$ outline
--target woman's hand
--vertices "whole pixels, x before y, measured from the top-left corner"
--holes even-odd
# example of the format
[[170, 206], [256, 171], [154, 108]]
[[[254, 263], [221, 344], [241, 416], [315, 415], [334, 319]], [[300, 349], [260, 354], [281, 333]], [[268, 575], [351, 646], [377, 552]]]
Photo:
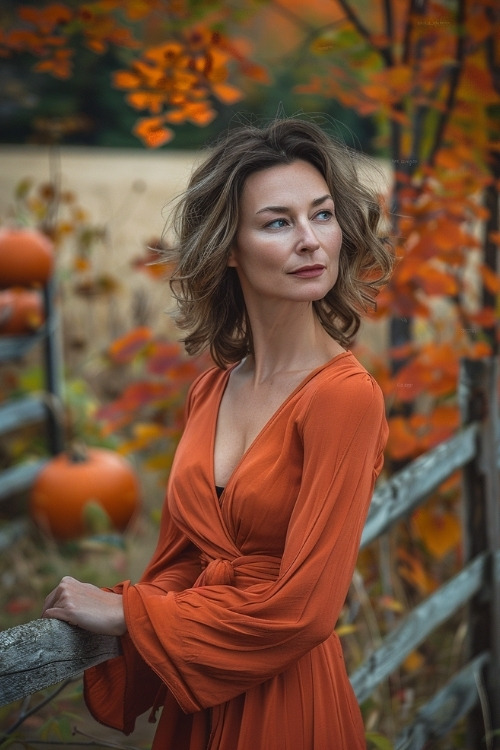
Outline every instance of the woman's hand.
[[127, 630], [124, 617], [122, 596], [111, 592], [106, 592], [93, 585], [81, 582], [69, 576], [65, 576], [60, 583], [46, 598], [42, 614], [43, 617], [60, 619], [89, 631], [101, 634], [119, 636], [124, 634]]

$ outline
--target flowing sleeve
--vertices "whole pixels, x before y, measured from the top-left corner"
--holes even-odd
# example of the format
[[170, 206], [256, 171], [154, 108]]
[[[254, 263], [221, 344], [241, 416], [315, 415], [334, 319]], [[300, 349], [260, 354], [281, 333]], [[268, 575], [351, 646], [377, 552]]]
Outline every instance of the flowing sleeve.
[[376, 478], [382, 467], [387, 431], [383, 399], [379, 387], [366, 372], [358, 370], [338, 383], [323, 382], [298, 416], [296, 428], [303, 445], [303, 469], [301, 482], [289, 524], [278, 580], [257, 583], [243, 590], [229, 585], [206, 585], [157, 596], [141, 584], [128, 587], [124, 597], [125, 613], [131, 639], [143, 658], [166, 684], [183, 710], [187, 713], [222, 703], [281, 672], [331, 635], [346, 597], [357, 557], [360, 539]]
[[[164, 683], [144, 660], [128, 632], [120, 638], [121, 655], [85, 671], [84, 678], [84, 695], [87, 706], [92, 714], [99, 722], [128, 734], [133, 731], [137, 717], [153, 706]], [[179, 592], [192, 586], [201, 571], [200, 552], [172, 521], [166, 502], [164, 505], [156, 549], [140, 581], [141, 589], [144, 594], [165, 597], [167, 592]], [[125, 602], [127, 592], [131, 585], [131, 581], [125, 581], [107, 590], [123, 595]], [[194, 383], [187, 398], [186, 417], [189, 412]]]

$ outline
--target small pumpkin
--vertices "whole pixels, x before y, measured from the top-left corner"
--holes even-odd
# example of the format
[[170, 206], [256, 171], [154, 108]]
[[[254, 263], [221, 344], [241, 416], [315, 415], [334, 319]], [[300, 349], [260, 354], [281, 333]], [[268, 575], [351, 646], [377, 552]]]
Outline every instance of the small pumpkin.
[[41, 326], [44, 321], [44, 314], [42, 298], [39, 291], [21, 288], [14, 288], [0, 291], [0, 335], [21, 335], [31, 333], [37, 330]]
[[140, 507], [140, 494], [139, 483], [135, 472], [127, 460], [114, 451], [102, 448], [85, 448], [61, 454], [49, 460], [38, 475], [31, 490], [29, 509], [34, 522], [61, 542], [82, 537], [87, 531], [85, 520], [86, 509], [98, 503], [106, 513], [114, 527], [122, 532]]
[[52, 274], [54, 265], [54, 251], [53, 244], [48, 237], [37, 229], [17, 227], [5, 227], [0, 229], [0, 286], [5, 287], [38, 284], [45, 284]]

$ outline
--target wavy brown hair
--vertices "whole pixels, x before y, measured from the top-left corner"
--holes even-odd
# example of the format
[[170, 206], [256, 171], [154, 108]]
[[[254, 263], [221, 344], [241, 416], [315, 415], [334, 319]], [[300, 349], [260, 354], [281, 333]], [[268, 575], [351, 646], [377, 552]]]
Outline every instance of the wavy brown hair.
[[343, 346], [348, 346], [359, 328], [361, 315], [376, 306], [375, 299], [379, 289], [389, 278], [393, 262], [392, 246], [379, 232], [381, 209], [376, 193], [361, 183], [358, 173], [359, 155], [331, 137], [314, 122], [296, 118], [277, 120], [263, 128], [247, 125], [230, 130], [216, 143], [209, 156], [195, 171], [173, 214], [173, 223], [178, 242], [169, 256], [175, 267], [169, 284], [178, 305], [174, 316], [179, 327], [189, 333], [182, 339], [189, 354], [196, 354], [208, 348], [215, 362], [223, 368], [252, 352], [252, 334], [236, 269], [227, 266], [229, 254], [238, 228], [241, 196], [246, 179], [254, 172], [278, 165], [288, 165], [299, 159], [310, 163], [322, 174], [334, 200], [336, 215], [343, 236], [337, 281], [322, 300], [312, 302], [314, 310], [326, 331]]

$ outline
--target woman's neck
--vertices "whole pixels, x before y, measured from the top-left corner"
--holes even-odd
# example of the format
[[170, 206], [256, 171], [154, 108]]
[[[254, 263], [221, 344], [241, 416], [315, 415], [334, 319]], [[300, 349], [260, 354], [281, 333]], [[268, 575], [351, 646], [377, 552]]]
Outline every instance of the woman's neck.
[[335, 356], [345, 351], [341, 345], [328, 335], [310, 305], [298, 307], [295, 303], [290, 309], [279, 314], [250, 316], [253, 344], [253, 353], [239, 367], [250, 375], [256, 384], [266, 382], [277, 374], [308, 371], [320, 366]]

